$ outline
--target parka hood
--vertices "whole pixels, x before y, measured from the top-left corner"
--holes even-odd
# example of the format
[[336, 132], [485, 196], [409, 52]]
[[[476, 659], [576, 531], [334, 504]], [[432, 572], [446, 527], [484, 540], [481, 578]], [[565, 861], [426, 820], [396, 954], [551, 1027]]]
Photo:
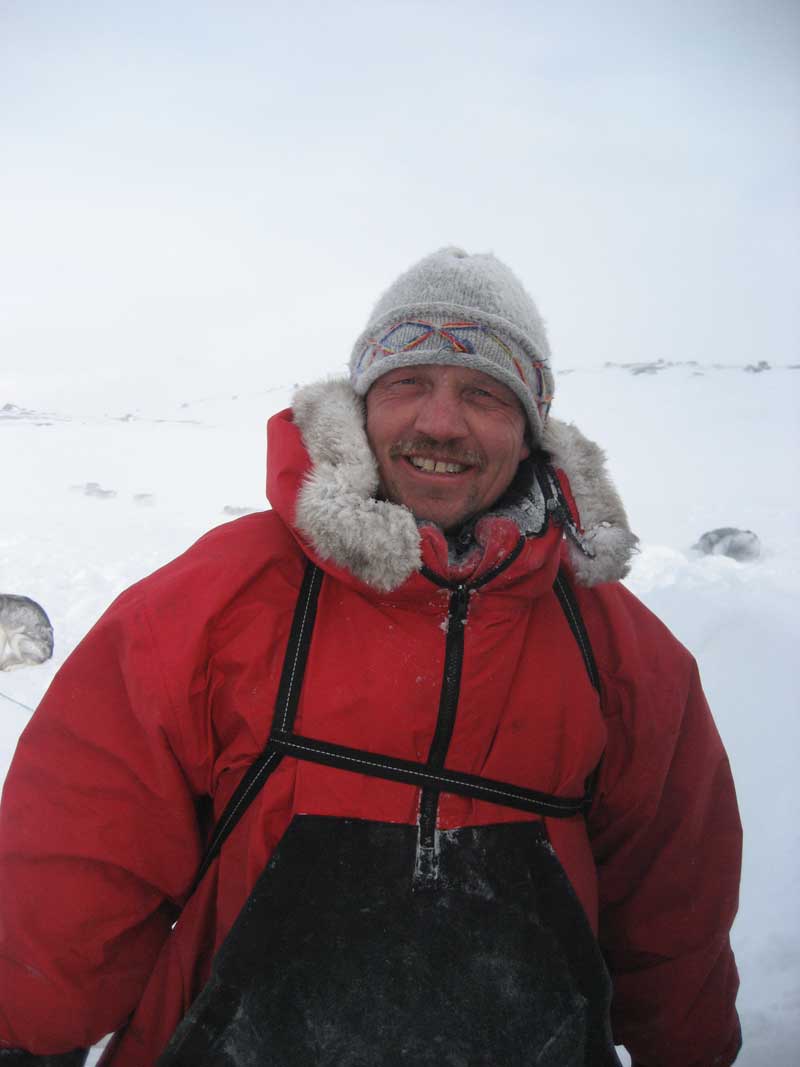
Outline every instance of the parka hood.
[[[320, 557], [348, 570], [363, 583], [384, 592], [398, 588], [422, 565], [420, 524], [406, 507], [378, 499], [379, 471], [365, 432], [365, 404], [346, 380], [329, 380], [300, 388], [294, 396], [292, 415], [308, 455], [308, 467], [295, 501], [294, 525]], [[529, 491], [515, 509], [501, 509], [502, 517], [514, 520], [521, 535], [539, 534], [551, 520], [560, 525], [566, 538], [568, 557], [578, 583], [588, 586], [618, 580], [626, 574], [638, 540], [629, 528], [623, 505], [606, 471], [604, 452], [572, 425], [549, 419], [542, 444], [543, 448]]]

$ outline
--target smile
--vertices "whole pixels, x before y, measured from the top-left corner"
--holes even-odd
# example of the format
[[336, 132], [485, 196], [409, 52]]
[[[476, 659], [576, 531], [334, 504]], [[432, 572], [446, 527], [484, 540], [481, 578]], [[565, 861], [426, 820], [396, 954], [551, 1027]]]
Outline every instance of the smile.
[[448, 461], [436, 460], [429, 457], [411, 456], [407, 456], [406, 459], [415, 469], [428, 473], [443, 474], [459, 474], [469, 469], [467, 466], [457, 463]]

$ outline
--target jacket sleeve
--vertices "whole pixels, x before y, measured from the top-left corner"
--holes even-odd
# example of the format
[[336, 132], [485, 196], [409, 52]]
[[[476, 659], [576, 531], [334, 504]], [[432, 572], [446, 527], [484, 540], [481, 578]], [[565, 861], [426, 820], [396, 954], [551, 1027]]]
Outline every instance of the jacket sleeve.
[[741, 827], [728, 760], [706, 702], [694, 660], [657, 619], [621, 587], [605, 594], [614, 613], [614, 640], [602, 657], [601, 671], [608, 741], [589, 827], [598, 872], [600, 904], [600, 941], [613, 979], [612, 1023], [616, 1042], [629, 1048], [635, 1067], [726, 1067], [735, 1059], [742, 1041], [735, 1006], [738, 978], [728, 934], [737, 909], [741, 856]]
[[146, 607], [133, 589], [117, 601], [64, 664], [21, 738], [4, 789], [0, 821], [0, 1049], [23, 1049], [40, 1057], [86, 1048], [122, 1025], [138, 1000], [199, 860], [200, 844], [193, 794], [176, 753], [180, 742]]

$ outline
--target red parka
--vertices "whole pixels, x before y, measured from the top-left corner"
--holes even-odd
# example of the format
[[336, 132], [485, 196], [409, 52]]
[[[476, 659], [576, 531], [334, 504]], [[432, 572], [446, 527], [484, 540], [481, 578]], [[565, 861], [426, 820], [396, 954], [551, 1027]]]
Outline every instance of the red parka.
[[[310, 389], [270, 424], [268, 493], [274, 509], [214, 529], [182, 556], [120, 596], [63, 666], [20, 740], [4, 792], [0, 828], [0, 1044], [42, 1054], [86, 1047], [110, 1031], [123, 1030], [105, 1061], [117, 1067], [152, 1065], [208, 975], [210, 962], [295, 812], [415, 824], [419, 791], [412, 786], [286, 758], [268, 781], [194, 894], [186, 901], [212, 815], [217, 817], [267, 737], [298, 590], [308, 557], [326, 571], [296, 727], [305, 735], [411, 760], [424, 760], [435, 726], [444, 655], [447, 596], [419, 567], [453, 577], [446, 540], [436, 526], [417, 526], [406, 510], [374, 499], [375, 479], [357, 399], [336, 383]], [[477, 548], [458, 573], [470, 582], [499, 571], [469, 597], [459, 704], [446, 767], [574, 798], [603, 758], [589, 818], [547, 819], [549, 836], [598, 937], [614, 981], [614, 1036], [646, 1067], [728, 1067], [738, 1050], [737, 975], [727, 936], [736, 909], [741, 840], [731, 775], [691, 657], [659, 621], [611, 576], [624, 571], [631, 541], [596, 451], [574, 431], [554, 424], [548, 446], [577, 521], [569, 468], [584, 530], [567, 550], [563, 529], [570, 517], [540, 514], [538, 528], [503, 512], [478, 522]], [[589, 681], [580, 649], [552, 587], [560, 563], [567, 565], [600, 675], [601, 700]], [[489, 802], [443, 794], [438, 818], [443, 829], [536, 817]]]

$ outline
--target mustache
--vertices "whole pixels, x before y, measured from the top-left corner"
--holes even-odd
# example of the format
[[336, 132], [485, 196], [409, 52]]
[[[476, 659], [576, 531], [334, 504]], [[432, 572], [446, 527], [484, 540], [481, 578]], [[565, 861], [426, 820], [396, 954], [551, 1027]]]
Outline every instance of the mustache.
[[476, 468], [482, 470], [485, 465], [485, 458], [482, 453], [476, 451], [423, 436], [417, 436], [413, 438], [400, 440], [391, 445], [389, 452], [390, 458], [407, 457], [413, 455]]

